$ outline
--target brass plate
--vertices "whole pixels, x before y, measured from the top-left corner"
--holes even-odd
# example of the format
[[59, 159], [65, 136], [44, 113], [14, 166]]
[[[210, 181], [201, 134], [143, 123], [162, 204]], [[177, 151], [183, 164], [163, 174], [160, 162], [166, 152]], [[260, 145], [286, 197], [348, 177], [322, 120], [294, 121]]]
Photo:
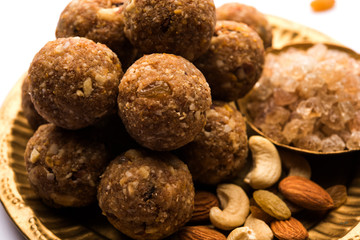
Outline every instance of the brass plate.
[[[79, 209], [52, 209], [45, 206], [33, 192], [28, 182], [23, 158], [23, 154], [27, 141], [32, 133], [21, 111], [20, 102], [22, 77], [15, 85], [6, 98], [0, 112], [0, 200], [11, 218], [27, 239], [39, 239], [43, 240], [52, 239], [122, 239], [128, 239], [113, 228], [101, 213], [100, 209], [96, 206]], [[299, 216], [309, 230], [310, 239], [342, 239], [350, 240], [360, 239], [360, 192], [360, 163], [356, 161], [359, 156], [355, 153], [335, 156], [310, 161], [313, 165], [314, 180], [326, 185], [338, 183], [347, 184], [349, 197], [347, 203], [336, 210], [332, 211], [324, 217], [317, 218], [313, 215], [308, 215]], [[337, 43], [323, 34], [304, 26], [273, 16], [267, 16], [274, 27], [274, 47], [278, 48], [290, 43], [307, 41]]]

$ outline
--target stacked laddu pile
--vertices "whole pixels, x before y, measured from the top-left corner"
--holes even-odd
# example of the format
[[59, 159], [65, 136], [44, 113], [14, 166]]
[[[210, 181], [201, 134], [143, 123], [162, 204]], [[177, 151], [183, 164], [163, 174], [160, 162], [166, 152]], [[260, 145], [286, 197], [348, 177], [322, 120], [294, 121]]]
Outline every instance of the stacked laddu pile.
[[[229, 20], [216, 22], [216, 9], [212, 0], [128, 0], [74, 0], [65, 8], [60, 17], [56, 31], [57, 39], [49, 42], [35, 55], [23, 85], [23, 111], [35, 133], [26, 146], [25, 158], [30, 184], [46, 204], [53, 207], [83, 207], [98, 201], [100, 207], [111, 224], [123, 233], [134, 239], [162, 239], [176, 232], [191, 219], [194, 207], [195, 187], [200, 188], [201, 184], [214, 185], [232, 179], [245, 165], [248, 153], [247, 139], [245, 122], [240, 112], [228, 102], [243, 97], [253, 86], [261, 75], [264, 61], [264, 44], [257, 32], [251, 28], [268, 29], [268, 23], [256, 19], [265, 19], [260, 13], [254, 17], [252, 26]], [[242, 11], [254, 11], [254, 9], [244, 7]], [[223, 20], [227, 18], [223, 10]]]

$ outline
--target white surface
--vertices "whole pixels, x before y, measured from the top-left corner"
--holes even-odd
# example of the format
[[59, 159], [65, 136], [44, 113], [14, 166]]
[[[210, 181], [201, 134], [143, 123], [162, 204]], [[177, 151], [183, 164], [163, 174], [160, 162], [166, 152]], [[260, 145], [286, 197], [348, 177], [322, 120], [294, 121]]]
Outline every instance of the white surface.
[[[36, 53], [47, 41], [55, 39], [55, 30], [60, 13], [70, 0], [17, 0], [16, 2], [12, 1], [1, 1], [0, 27], [1, 31], [0, 44], [0, 68], [1, 72], [0, 89], [0, 105], [14, 84], [28, 67], [33, 57]], [[238, 0], [242, 3], [254, 6], [260, 11], [264, 13], [282, 17], [318, 30], [337, 40], [356, 51], [360, 53], [360, 33], [358, 25], [360, 22], [360, 0], [337, 0], [335, 7], [329, 11], [317, 13], [313, 12], [310, 6], [311, 0]], [[0, 206], [0, 238], [9, 240], [18, 239], [22, 239], [22, 237], [12, 223], [11, 223], [2, 206]], [[216, 5], [219, 6], [224, 3], [234, 1], [227, 1], [215, 0]]]

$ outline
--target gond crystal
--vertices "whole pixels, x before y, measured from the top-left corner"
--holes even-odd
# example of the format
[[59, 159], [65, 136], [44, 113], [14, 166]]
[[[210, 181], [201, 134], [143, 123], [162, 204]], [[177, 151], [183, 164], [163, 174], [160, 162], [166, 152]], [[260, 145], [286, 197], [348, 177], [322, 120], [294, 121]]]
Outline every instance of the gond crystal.
[[306, 50], [291, 48], [277, 54], [269, 53], [266, 57], [263, 74], [249, 95], [247, 109], [253, 118], [253, 123], [266, 134], [280, 142], [315, 151], [323, 151], [327, 152], [344, 150], [345, 148], [352, 149], [360, 148], [360, 133], [354, 131], [360, 131], [360, 61], [353, 58], [346, 53], [335, 49], [330, 49], [322, 44], [317, 44]]

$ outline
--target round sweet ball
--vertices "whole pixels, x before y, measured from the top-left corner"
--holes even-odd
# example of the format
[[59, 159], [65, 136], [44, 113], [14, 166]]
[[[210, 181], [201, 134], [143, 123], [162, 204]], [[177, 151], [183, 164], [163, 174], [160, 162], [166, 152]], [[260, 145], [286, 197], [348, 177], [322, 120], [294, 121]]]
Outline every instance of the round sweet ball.
[[133, 239], [146, 240], [161, 239], [175, 232], [191, 218], [194, 206], [194, 188], [191, 175], [186, 165], [172, 154], [163, 152], [152, 152], [148, 150], [141, 149], [141, 150], [130, 149], [112, 161], [106, 169], [101, 179], [98, 190], [98, 201], [103, 213], [112, 225], [120, 231]]
[[124, 34], [124, 21], [122, 13], [124, 5], [126, 0], [72, 0], [66, 7], [61, 14], [56, 29], [56, 37], [59, 38], [71, 37], [75, 36], [84, 37], [105, 44], [115, 52], [119, 58], [122, 64], [122, 66], [126, 68], [132, 64], [136, 56], [136, 51]]
[[88, 129], [73, 131], [67, 130], [57, 127], [53, 124], [46, 124], [40, 126], [29, 140], [27, 144], [24, 156], [29, 181], [34, 190], [45, 203], [52, 207], [80, 207], [87, 206], [96, 202], [97, 187], [100, 179], [100, 177], [108, 163], [108, 158], [104, 144], [96, 138], [92, 132]]
[[29, 76], [31, 98], [37, 112], [46, 120], [58, 126], [68, 129], [79, 129], [91, 125], [116, 108], [116, 100], [118, 92], [119, 81], [123, 74], [120, 62], [115, 54], [109, 48], [104, 45], [85, 38], [73, 37], [68, 38], [60, 38], [54, 41], [48, 42], [35, 56], [31, 64], [28, 72]]
[[126, 72], [120, 83], [118, 100], [119, 114], [128, 132], [139, 144], [153, 150], [162, 151], [167, 151], [176, 149], [192, 141], [197, 134], [201, 132], [206, 120], [205, 113], [211, 106], [211, 96], [210, 89], [203, 75], [194, 65], [184, 58], [170, 54], [153, 54], [144, 56], [135, 62]]
[[145, 54], [154, 53], [171, 53], [182, 56], [191, 61], [195, 59], [207, 50], [209, 46], [216, 22], [216, 12], [213, 0], [160, 0], [156, 1], [144, 0], [130, 0], [125, 6], [124, 12], [125, 24], [125, 33], [128, 38], [135, 47]]
[[193, 63], [203, 72], [210, 86], [212, 93], [213, 100], [232, 101], [241, 98], [247, 94], [253, 87], [260, 77], [263, 69], [265, 54], [263, 43], [258, 34], [252, 29], [245, 24], [232, 21], [218, 21], [216, 27], [214, 35], [212, 39], [210, 47], [207, 52]]
[[41, 125], [47, 123], [47, 121], [40, 116], [37, 112], [31, 100], [31, 98], [29, 92], [29, 79], [27, 73], [22, 83], [21, 90], [21, 105], [23, 114], [25, 118], [26, 118], [31, 129], [35, 130]]
[[265, 49], [272, 46], [272, 28], [265, 15], [257, 10], [256, 8], [243, 4], [234, 2], [232, 3], [228, 3], [224, 4], [216, 9], [217, 20], [227, 20], [239, 22], [246, 24], [257, 32], [263, 41]]
[[241, 113], [234, 107], [226, 103], [220, 102], [214, 102], [211, 109], [206, 112], [207, 119], [206, 124], [201, 133], [196, 136], [195, 140], [178, 150], [179, 157], [187, 164], [193, 178], [194, 182], [204, 184], [214, 185], [234, 178], [244, 166], [247, 160], [248, 150], [248, 145], [245, 120]]

